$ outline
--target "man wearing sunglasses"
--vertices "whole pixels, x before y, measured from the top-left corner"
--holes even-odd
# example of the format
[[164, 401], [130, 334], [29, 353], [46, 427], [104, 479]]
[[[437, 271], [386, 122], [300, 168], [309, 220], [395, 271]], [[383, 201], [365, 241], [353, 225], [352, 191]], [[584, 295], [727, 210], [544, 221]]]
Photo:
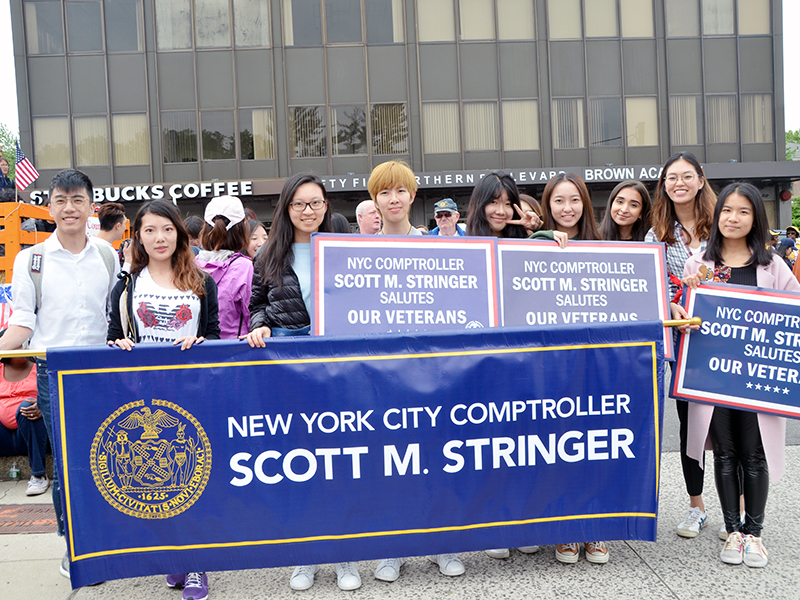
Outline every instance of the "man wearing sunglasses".
[[453, 236], [464, 236], [466, 231], [457, 224], [460, 216], [455, 202], [451, 198], [447, 198], [434, 203], [434, 215], [437, 225], [434, 229], [430, 231], [430, 235]]

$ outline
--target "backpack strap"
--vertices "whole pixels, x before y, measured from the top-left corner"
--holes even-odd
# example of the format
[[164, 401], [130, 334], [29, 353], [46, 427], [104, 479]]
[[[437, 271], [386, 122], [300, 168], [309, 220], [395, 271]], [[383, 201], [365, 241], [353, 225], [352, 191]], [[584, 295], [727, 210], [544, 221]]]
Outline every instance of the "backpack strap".
[[108, 272], [109, 279], [113, 288], [115, 269], [115, 262], [117, 259], [117, 255], [114, 250], [103, 244], [97, 244], [95, 247], [99, 250], [105, 266]]
[[33, 283], [35, 292], [36, 304], [35, 312], [38, 312], [41, 305], [42, 293], [42, 275], [45, 253], [44, 242], [41, 242], [31, 247], [31, 253], [29, 254], [28, 269], [29, 275]]

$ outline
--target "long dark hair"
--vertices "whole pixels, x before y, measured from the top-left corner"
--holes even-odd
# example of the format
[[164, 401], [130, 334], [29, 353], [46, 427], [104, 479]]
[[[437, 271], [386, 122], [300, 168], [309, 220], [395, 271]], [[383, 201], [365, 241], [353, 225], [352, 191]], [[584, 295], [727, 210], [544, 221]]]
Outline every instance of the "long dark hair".
[[217, 215], [214, 219], [214, 227], [205, 222], [201, 235], [202, 244], [204, 249], [209, 251], [228, 250], [246, 254], [247, 248], [249, 243], [248, 224], [243, 220], [227, 230], [227, 226], [230, 221], [225, 217], [221, 215]]
[[173, 281], [178, 289], [182, 291], [192, 291], [199, 297], [203, 297], [205, 293], [204, 286], [204, 276], [201, 270], [196, 266], [194, 254], [189, 243], [189, 234], [176, 207], [167, 200], [160, 199], [147, 202], [139, 210], [134, 220], [132, 238], [132, 251], [131, 274], [137, 275], [149, 264], [149, 257], [140, 239], [140, 233], [143, 216], [151, 214], [169, 219], [173, 224], [177, 233], [176, 249], [171, 258], [171, 263], [173, 271]]
[[[695, 155], [690, 152], [678, 152], [670, 157], [663, 166], [655, 192], [652, 219], [657, 240], [671, 245], [677, 242], [674, 236], [674, 229], [677, 218], [672, 200], [665, 191], [666, 176], [669, 166], [682, 159], [690, 163], [697, 175], [703, 179], [703, 185], [698, 192], [695, 198], [694, 206], [695, 226], [694, 231], [700, 240], [708, 239], [712, 226], [712, 219], [716, 197], [704, 174], [702, 167]], [[688, 230], [684, 228], [687, 244], [693, 238]]]
[[613, 203], [617, 196], [622, 190], [630, 188], [636, 191], [639, 195], [641, 199], [641, 212], [639, 217], [633, 225], [631, 232], [631, 241], [643, 241], [647, 232], [650, 228], [650, 215], [652, 207], [651, 199], [648, 190], [641, 182], [634, 180], [625, 180], [618, 184], [612, 191], [607, 202], [606, 211], [602, 222], [600, 228], [601, 235], [603, 240], [615, 241], [621, 240], [619, 226], [613, 219], [611, 215], [611, 210]]
[[262, 247], [257, 254], [255, 260], [255, 267], [263, 283], [282, 287], [284, 273], [291, 269], [294, 259], [292, 245], [294, 241], [294, 226], [289, 215], [290, 205], [299, 187], [308, 183], [316, 184], [321, 189], [322, 195], [326, 202], [326, 210], [319, 228], [318, 232], [331, 232], [331, 212], [326, 190], [322, 181], [318, 176], [308, 173], [300, 173], [289, 178], [284, 185], [274, 212], [272, 225], [266, 247]]
[[765, 207], [759, 190], [751, 184], [744, 182], [735, 182], [726, 186], [719, 194], [714, 211], [711, 231], [703, 258], [708, 261], [721, 262], [724, 239], [719, 229], [719, 219], [725, 202], [730, 195], [736, 193], [744, 197], [751, 203], [753, 212], [753, 224], [745, 239], [752, 256], [746, 265], [769, 265], [772, 260], [772, 252], [765, 246], [770, 238], [769, 225]]
[[[491, 172], [482, 178], [473, 190], [468, 207], [468, 214], [466, 224], [466, 236], [495, 236], [494, 232], [490, 226], [486, 216], [486, 206], [502, 196], [504, 190], [508, 198], [512, 205], [513, 214], [512, 219], [519, 218], [513, 206], [521, 207], [519, 200], [519, 192], [515, 182], [511, 176], [502, 172]], [[500, 237], [509, 238], [526, 238], [530, 235], [522, 225], [507, 225], [500, 233]]]
[[557, 175], [550, 179], [544, 189], [541, 202], [543, 213], [543, 229], [550, 230], [558, 230], [558, 223], [553, 219], [550, 200], [556, 186], [563, 182], [571, 182], [577, 189], [582, 202], [582, 214], [578, 224], [578, 239], [587, 241], [600, 240], [600, 233], [597, 227], [589, 192], [583, 180], [576, 173], [566, 172]]

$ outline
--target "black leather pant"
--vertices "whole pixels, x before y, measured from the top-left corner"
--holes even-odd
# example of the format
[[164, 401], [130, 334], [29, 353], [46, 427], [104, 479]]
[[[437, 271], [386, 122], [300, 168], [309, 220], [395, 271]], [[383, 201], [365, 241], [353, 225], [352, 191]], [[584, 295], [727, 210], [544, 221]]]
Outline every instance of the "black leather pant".
[[[739, 531], [746, 535], [760, 536], [763, 525], [769, 486], [769, 474], [756, 413], [717, 406], [714, 411], [710, 426], [710, 431], [714, 453], [715, 473], [715, 480], [727, 532]], [[744, 494], [745, 514], [744, 526], [740, 521], [739, 500], [740, 490]]]

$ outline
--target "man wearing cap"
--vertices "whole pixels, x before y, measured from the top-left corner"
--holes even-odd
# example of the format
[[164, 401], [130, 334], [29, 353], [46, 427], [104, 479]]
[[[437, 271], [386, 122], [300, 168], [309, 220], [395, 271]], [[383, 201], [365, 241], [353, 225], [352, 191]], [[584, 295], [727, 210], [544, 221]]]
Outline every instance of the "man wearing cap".
[[797, 227], [791, 225], [786, 228], [786, 239], [790, 239], [795, 243], [791, 245], [792, 249], [788, 256], [792, 263], [793, 266], [798, 257], [798, 252], [796, 246], [797, 239], [800, 232]]
[[780, 236], [781, 231], [774, 229], [770, 229], [770, 235], [771, 237], [767, 245], [767, 250], [775, 250], [779, 242]]
[[450, 197], [439, 201], [434, 204], [434, 215], [437, 225], [434, 229], [430, 231], [429, 235], [454, 236], [465, 236], [465, 231], [457, 224], [460, 217], [456, 204]]

